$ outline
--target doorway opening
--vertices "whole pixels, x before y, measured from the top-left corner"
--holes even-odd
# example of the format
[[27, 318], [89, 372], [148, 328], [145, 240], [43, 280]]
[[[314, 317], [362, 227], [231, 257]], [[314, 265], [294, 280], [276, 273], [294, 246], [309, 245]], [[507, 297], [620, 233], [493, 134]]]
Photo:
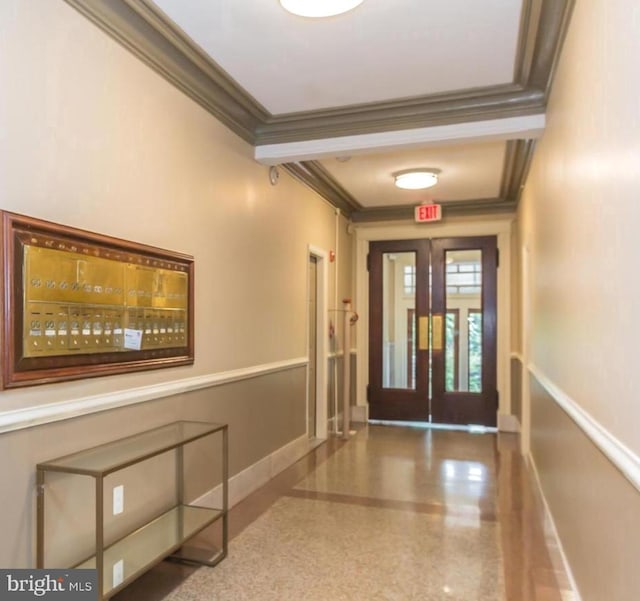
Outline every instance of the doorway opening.
[[328, 252], [309, 245], [307, 253], [307, 353], [308, 356], [306, 424], [307, 435], [311, 439], [327, 439], [328, 427], [328, 387], [327, 380], [328, 370], [327, 366], [328, 330]]
[[369, 258], [369, 416], [375, 420], [412, 421], [453, 425], [495, 427], [497, 422], [496, 351], [497, 240], [495, 236], [429, 239], [371, 242]]
[[317, 406], [317, 358], [318, 315], [317, 302], [317, 257], [309, 255], [308, 284], [308, 355], [309, 361], [308, 365], [307, 392], [307, 432], [309, 438], [315, 438], [316, 434]]

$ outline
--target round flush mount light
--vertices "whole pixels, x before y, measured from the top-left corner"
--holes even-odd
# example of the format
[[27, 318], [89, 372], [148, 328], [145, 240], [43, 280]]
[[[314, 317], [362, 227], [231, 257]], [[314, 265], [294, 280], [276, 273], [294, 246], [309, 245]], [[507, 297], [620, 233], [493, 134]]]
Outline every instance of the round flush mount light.
[[307, 17], [319, 18], [337, 15], [352, 10], [363, 2], [363, 0], [280, 0], [280, 3], [284, 9], [296, 15]]
[[413, 169], [411, 170], [403, 171], [394, 173], [395, 183], [396, 186], [402, 189], [414, 190], [425, 189], [434, 186], [438, 181], [438, 175], [439, 171], [434, 169]]

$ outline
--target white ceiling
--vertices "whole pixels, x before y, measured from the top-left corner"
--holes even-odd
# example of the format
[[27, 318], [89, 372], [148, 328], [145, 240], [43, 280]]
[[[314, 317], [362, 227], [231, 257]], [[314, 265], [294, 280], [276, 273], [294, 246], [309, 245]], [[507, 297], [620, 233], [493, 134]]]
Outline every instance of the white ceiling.
[[522, 0], [366, 0], [353, 11], [327, 19], [298, 18], [282, 9], [278, 0], [153, 0], [156, 4], [235, 80], [272, 114], [289, 113], [409, 97], [511, 82], [513, 78]]
[[[522, 13], [540, 0], [367, 0], [350, 12], [324, 20], [295, 17], [282, 9], [278, 0], [153, 0], [157, 6], [231, 78], [273, 117], [325, 109], [341, 112], [347, 106], [429, 97], [435, 94], [483, 89], [516, 81], [516, 65], [521, 59]], [[452, 122], [422, 130], [380, 128], [378, 132], [358, 137], [341, 134], [328, 140], [317, 138], [257, 146], [256, 157], [265, 164], [316, 162], [324, 172], [353, 199], [356, 208], [374, 209], [405, 206], [429, 200], [448, 202], [499, 199], [506, 171], [508, 140], [536, 138], [542, 130], [543, 115], [527, 114], [497, 120], [492, 136], [482, 116], [466, 122]], [[395, 189], [391, 173], [412, 167], [433, 167], [441, 170], [440, 182], [433, 188], [419, 193]], [[401, 142], [377, 147], [374, 141], [393, 138], [397, 134]], [[336, 156], [352, 155], [348, 162], [337, 162]], [[540, 118], [529, 132], [530, 119]]]
[[[363, 200], [365, 207], [376, 207], [418, 204], [425, 201], [444, 202], [465, 200], [471, 198], [485, 199], [497, 197], [500, 193], [501, 177], [506, 148], [506, 142], [492, 142], [463, 145], [437, 147], [353, 156], [345, 163], [335, 158], [322, 160], [321, 164], [342, 186], [348, 189], [355, 198]], [[392, 173], [403, 170], [423, 167], [440, 169], [439, 184], [426, 190], [403, 190], [395, 187]]]

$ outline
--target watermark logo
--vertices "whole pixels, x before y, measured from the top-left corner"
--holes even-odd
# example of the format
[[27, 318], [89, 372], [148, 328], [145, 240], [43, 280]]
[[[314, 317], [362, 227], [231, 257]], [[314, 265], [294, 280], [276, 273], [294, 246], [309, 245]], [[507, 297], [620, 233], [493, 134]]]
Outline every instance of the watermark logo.
[[97, 584], [97, 571], [93, 569], [71, 569], [67, 570], [57, 569], [0, 569], [0, 601], [52, 600], [63, 601], [95, 601], [99, 598]]

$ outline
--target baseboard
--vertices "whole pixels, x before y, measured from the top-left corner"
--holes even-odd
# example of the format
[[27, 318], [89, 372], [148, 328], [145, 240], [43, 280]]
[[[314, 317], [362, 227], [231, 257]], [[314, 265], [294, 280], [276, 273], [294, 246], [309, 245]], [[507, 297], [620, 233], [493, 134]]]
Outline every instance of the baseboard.
[[[368, 406], [362, 406], [352, 405], [350, 409], [350, 423], [366, 423], [368, 420]], [[342, 411], [339, 411], [338, 415], [328, 419], [328, 432], [332, 432], [341, 431], [343, 422], [343, 415]]]
[[[285, 469], [290, 466], [323, 442], [319, 439], [309, 439], [306, 434], [287, 444], [235, 475], [229, 478], [229, 508], [234, 506]], [[222, 485], [218, 485], [203, 495], [192, 501], [193, 504], [208, 507], [222, 507]]]
[[338, 417], [334, 416], [330, 418], [329, 417], [327, 429], [328, 428], [328, 433], [336, 433], [339, 428], [338, 424], [341, 423], [341, 412]]
[[351, 407], [351, 417], [353, 422], [364, 423], [368, 422], [368, 413], [369, 405], [356, 405]]
[[515, 415], [509, 414], [502, 414], [498, 413], [498, 430], [501, 432], [519, 433], [521, 429], [519, 421]]
[[554, 569], [558, 572], [566, 574], [568, 580], [571, 588], [571, 591], [563, 591], [563, 601], [582, 601], [579, 591], [566, 555], [547, 501], [542, 487], [538, 471], [533, 457], [530, 453], [524, 457], [527, 464], [534, 476], [535, 486], [539, 497], [542, 503], [542, 508], [544, 512], [544, 529], [545, 539], [552, 538], [557, 546], [560, 558], [550, 552], [551, 559]]

